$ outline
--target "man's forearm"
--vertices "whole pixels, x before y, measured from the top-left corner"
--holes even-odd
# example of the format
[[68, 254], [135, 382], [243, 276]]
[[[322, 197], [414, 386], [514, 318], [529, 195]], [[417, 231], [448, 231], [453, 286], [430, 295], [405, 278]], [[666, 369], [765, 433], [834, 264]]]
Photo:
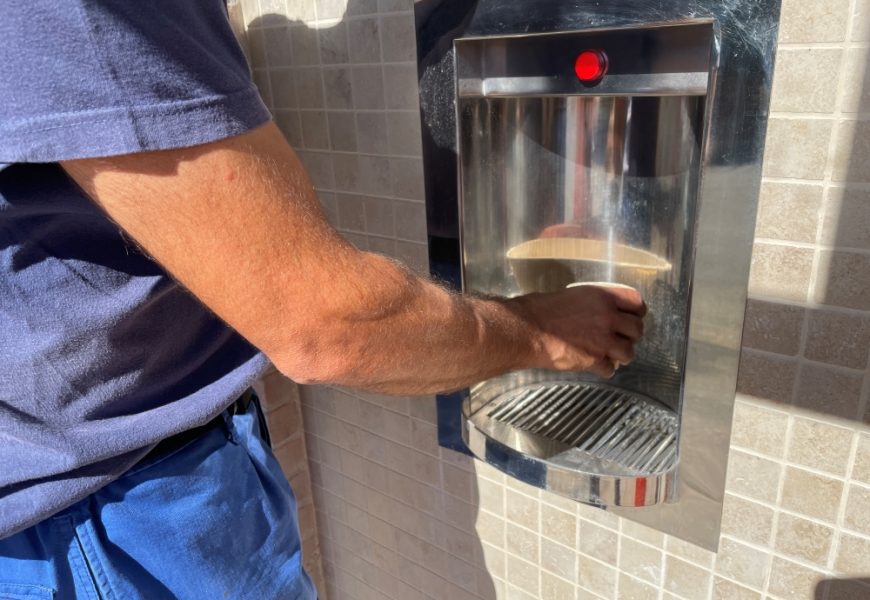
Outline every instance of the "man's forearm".
[[450, 292], [431, 282], [417, 277], [403, 267], [381, 256], [362, 253], [360, 257], [360, 278], [367, 287], [368, 304], [359, 301], [321, 327], [313, 345], [301, 352], [296, 344], [285, 344], [286, 351], [278, 351], [273, 358], [277, 367], [298, 381], [312, 383], [336, 383], [389, 393], [426, 393], [460, 388], [490, 376], [514, 369], [536, 366], [538, 332], [532, 323], [523, 316], [519, 306], [508, 302], [478, 299]]
[[639, 298], [598, 290], [570, 290], [561, 295], [501, 301], [475, 299], [452, 294], [383, 257], [359, 251], [342, 239], [324, 219], [313, 189], [297, 157], [272, 123], [246, 135], [194, 148], [64, 163], [66, 171], [128, 234], [214, 312], [267, 354], [281, 371], [299, 381], [345, 384], [393, 393], [421, 393], [456, 388], [511, 369], [527, 367], [590, 369], [606, 376], [614, 360], [631, 360], [631, 340], [640, 337]]

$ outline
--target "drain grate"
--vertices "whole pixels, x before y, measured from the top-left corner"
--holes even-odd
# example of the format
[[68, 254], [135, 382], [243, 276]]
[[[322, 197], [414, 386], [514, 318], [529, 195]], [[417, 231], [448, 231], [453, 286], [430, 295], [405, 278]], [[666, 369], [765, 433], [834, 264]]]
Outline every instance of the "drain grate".
[[647, 397], [622, 390], [595, 384], [573, 382], [528, 386], [514, 389], [493, 400], [487, 415], [491, 419], [507, 424], [515, 428], [563, 443], [600, 459], [611, 461], [631, 470], [643, 473], [655, 473], [673, 467], [677, 453], [677, 420], [672, 412]]

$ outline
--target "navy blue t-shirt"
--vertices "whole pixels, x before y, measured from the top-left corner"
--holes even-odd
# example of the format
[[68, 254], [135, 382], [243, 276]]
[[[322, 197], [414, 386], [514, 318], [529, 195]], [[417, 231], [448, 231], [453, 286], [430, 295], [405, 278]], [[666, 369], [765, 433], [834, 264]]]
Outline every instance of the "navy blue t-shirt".
[[5, 4], [0, 25], [0, 539], [61, 510], [119, 476], [163, 438], [210, 421], [240, 395], [268, 364], [264, 356], [219, 320], [134, 245], [68, 178], [56, 161], [192, 146], [237, 135], [265, 123], [270, 117], [250, 79], [246, 62], [229, 26], [223, 0], [29, 0]]

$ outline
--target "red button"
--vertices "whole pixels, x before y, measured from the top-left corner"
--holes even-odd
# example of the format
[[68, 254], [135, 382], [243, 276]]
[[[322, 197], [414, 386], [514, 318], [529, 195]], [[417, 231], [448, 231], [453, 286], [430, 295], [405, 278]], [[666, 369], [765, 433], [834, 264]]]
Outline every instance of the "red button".
[[575, 73], [579, 80], [585, 83], [593, 83], [598, 81], [603, 77], [607, 70], [608, 64], [607, 58], [603, 51], [597, 50], [585, 50], [578, 55], [575, 64]]

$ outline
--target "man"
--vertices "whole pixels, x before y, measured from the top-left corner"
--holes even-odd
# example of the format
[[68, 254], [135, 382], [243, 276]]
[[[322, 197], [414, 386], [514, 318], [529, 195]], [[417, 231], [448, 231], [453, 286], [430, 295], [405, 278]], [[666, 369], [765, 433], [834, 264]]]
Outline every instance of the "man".
[[556, 294], [484, 300], [453, 294], [382, 257], [356, 250], [327, 225], [305, 172], [260, 101], [228, 25], [222, 0], [78, 1], [31, 0], [6, 5], [0, 27], [0, 106], [0, 385], [0, 598], [312, 598], [316, 594], [302, 569], [293, 495], [262, 438], [256, 406], [244, 393], [270, 360], [281, 372], [301, 383], [334, 383], [387, 393], [414, 394], [456, 389], [514, 368], [585, 370], [610, 377], [616, 362], [629, 363], [642, 332], [643, 302], [634, 290], [583, 286]]

